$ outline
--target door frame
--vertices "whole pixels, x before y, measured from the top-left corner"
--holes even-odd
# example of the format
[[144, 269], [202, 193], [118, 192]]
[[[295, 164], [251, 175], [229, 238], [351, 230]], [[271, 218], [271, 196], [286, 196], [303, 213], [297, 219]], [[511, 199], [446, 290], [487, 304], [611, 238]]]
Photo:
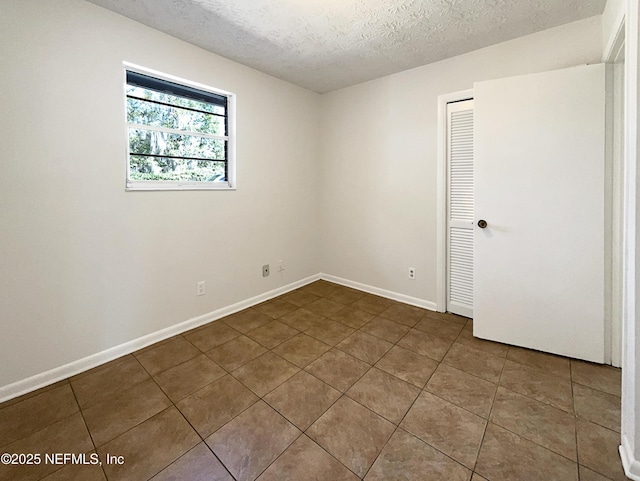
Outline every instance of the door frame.
[[445, 312], [447, 308], [447, 210], [448, 189], [447, 178], [447, 104], [450, 103], [473, 99], [474, 95], [474, 89], [469, 89], [438, 96], [438, 117], [437, 140], [437, 214], [436, 218], [437, 226], [436, 233], [437, 237], [436, 242], [436, 311]]
[[624, 16], [619, 21], [618, 28], [608, 43], [603, 59], [607, 66], [607, 149], [606, 153], [607, 189], [606, 208], [610, 218], [606, 224], [609, 236], [606, 251], [606, 302], [605, 306], [606, 320], [605, 328], [606, 360], [616, 367], [621, 367], [622, 355], [624, 259], [623, 239], [624, 235], [624, 184], [625, 180], [624, 163], [624, 128], [625, 120], [624, 111], [620, 112], [617, 108], [624, 107], [620, 103], [620, 95], [624, 96], [624, 68], [620, 69], [620, 60], [625, 58], [625, 21]]

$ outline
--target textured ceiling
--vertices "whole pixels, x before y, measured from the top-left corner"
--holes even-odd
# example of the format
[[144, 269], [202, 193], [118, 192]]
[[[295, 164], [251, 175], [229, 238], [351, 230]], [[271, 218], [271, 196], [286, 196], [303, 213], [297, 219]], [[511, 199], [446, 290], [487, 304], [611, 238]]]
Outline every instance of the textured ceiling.
[[88, 0], [94, 3], [218, 54], [306, 88], [322, 93], [436, 61], [500, 42], [602, 13], [606, 0]]

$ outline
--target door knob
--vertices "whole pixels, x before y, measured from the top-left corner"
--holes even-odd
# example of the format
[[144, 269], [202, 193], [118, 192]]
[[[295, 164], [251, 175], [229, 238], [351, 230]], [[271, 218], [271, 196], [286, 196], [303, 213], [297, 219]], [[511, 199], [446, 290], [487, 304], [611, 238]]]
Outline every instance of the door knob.
[[483, 229], [487, 227], [488, 224], [487, 224], [486, 220], [479, 220], [477, 223], [478, 227]]

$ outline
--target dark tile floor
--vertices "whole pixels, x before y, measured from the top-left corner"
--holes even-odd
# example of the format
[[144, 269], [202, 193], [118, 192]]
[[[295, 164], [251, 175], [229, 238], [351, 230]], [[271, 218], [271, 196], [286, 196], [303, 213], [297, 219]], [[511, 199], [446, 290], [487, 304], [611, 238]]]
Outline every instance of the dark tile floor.
[[[40, 453], [44, 458], [38, 466], [0, 466], [0, 480], [182, 480], [301, 481], [312, 480], [581, 481], [624, 480], [618, 453], [620, 421], [620, 370], [474, 339], [471, 322], [461, 317], [435, 313], [319, 280], [288, 294], [152, 346], [43, 389], [0, 405], [0, 453]], [[123, 457], [124, 464], [81, 465], [44, 463], [45, 453], [97, 454], [103, 462], [107, 455]]]

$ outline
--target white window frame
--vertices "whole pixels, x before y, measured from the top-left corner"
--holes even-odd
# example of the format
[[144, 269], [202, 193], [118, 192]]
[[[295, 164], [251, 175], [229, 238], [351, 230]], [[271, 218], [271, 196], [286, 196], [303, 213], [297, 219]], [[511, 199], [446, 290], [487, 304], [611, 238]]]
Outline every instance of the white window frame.
[[[164, 73], [127, 62], [123, 62], [123, 98], [125, 118], [126, 160], [126, 185], [125, 190], [130, 191], [199, 190], [236, 190], [236, 94]], [[134, 180], [130, 179], [129, 138], [129, 128], [136, 125], [127, 123], [127, 99], [126, 94], [127, 84], [126, 71], [131, 71], [149, 76], [223, 96], [227, 98], [227, 120], [228, 130], [226, 136], [219, 136], [194, 133], [193, 135], [227, 140], [227, 181], [208, 182], [204, 181], [164, 181]], [[153, 127], [154, 130], [165, 131], [172, 133], [185, 134], [181, 131], [159, 127]], [[141, 125], [144, 129], [149, 129], [149, 126]]]

